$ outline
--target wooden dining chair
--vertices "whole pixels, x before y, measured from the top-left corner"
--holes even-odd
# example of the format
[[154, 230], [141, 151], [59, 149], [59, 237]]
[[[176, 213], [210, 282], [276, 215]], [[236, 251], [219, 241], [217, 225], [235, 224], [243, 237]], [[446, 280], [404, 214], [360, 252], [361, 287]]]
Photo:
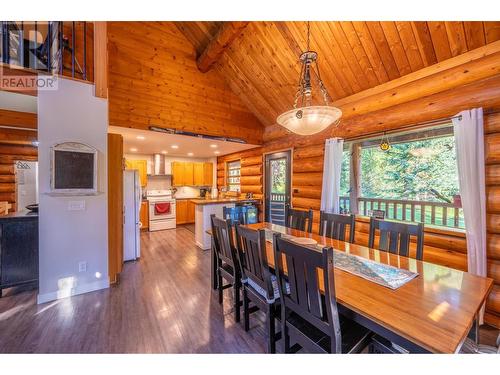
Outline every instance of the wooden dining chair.
[[[281, 336], [276, 333], [275, 318], [279, 318], [276, 307], [279, 306], [279, 290], [276, 278], [269, 269], [266, 252], [266, 246], [265, 231], [262, 229], [258, 231], [248, 228], [236, 224], [236, 241], [239, 260], [242, 272], [243, 304], [244, 323], [245, 331], [249, 331], [249, 325], [250, 313], [259, 310], [263, 311], [266, 315], [266, 325], [268, 337], [268, 353], [276, 353], [276, 342]], [[254, 303], [250, 309], [250, 302]]]
[[[213, 245], [215, 249], [217, 260], [216, 273], [217, 271], [217, 286], [219, 303], [223, 304], [223, 290], [232, 287], [234, 292], [234, 299], [235, 321], [240, 322], [240, 308], [242, 304], [240, 296], [241, 286], [241, 271], [239, 261], [237, 255], [237, 251], [234, 246], [233, 235], [233, 228], [230, 220], [224, 220], [216, 217], [214, 213], [211, 216], [211, 222], [213, 237]], [[229, 283], [223, 286], [223, 280], [225, 280]]]
[[415, 258], [422, 261], [423, 257], [424, 239], [423, 224], [421, 223], [414, 224], [397, 222], [380, 220], [372, 217], [370, 220], [369, 239], [368, 247], [374, 248], [375, 242], [376, 231], [379, 230], [379, 243], [377, 249], [404, 256], [410, 256], [409, 248], [411, 236], [416, 236], [416, 254]]
[[[339, 315], [336, 301], [333, 256], [333, 248], [323, 248], [321, 252], [315, 249], [302, 246], [281, 237], [275, 233], [273, 240], [275, 267], [281, 298], [281, 330], [284, 341], [284, 348], [286, 353], [295, 352], [302, 349], [312, 352], [325, 353], [359, 353], [364, 349], [369, 341], [371, 332], [357, 323]], [[318, 270], [322, 270], [323, 278], [319, 277]], [[288, 282], [290, 287], [285, 288]]]
[[349, 228], [349, 233], [348, 242], [354, 243], [355, 235], [355, 216], [351, 214], [351, 215], [328, 213], [321, 211], [320, 214], [319, 231], [319, 235], [342, 241], [346, 241], [346, 232]]
[[285, 207], [285, 226], [289, 228], [307, 232], [312, 233], [313, 212], [311, 208], [308, 211], [296, 209], [291, 208], [288, 203]]

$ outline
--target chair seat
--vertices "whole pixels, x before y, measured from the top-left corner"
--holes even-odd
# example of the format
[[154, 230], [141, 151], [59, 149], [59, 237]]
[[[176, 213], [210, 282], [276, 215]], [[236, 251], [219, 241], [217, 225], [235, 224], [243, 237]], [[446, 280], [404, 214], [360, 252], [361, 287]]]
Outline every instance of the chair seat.
[[[341, 345], [343, 353], [357, 352], [357, 346], [365, 340], [371, 333], [371, 331], [351, 320], [340, 315], [339, 316], [342, 342]], [[298, 330], [312, 341], [321, 347], [326, 352], [330, 352], [331, 348], [331, 342], [330, 337], [302, 318], [298, 315], [292, 312], [287, 319], [287, 323], [291, 325]], [[364, 345], [359, 349], [363, 349]]]
[[[260, 295], [269, 303], [273, 303], [275, 300], [279, 299], [280, 295], [279, 287], [276, 276], [275, 275], [271, 275], [271, 280], [274, 293], [274, 295], [271, 299], [271, 300], [268, 299], [266, 290], [254, 282], [251, 278], [247, 278], [246, 283]], [[290, 292], [289, 283], [286, 283], [285, 287], [288, 295]]]

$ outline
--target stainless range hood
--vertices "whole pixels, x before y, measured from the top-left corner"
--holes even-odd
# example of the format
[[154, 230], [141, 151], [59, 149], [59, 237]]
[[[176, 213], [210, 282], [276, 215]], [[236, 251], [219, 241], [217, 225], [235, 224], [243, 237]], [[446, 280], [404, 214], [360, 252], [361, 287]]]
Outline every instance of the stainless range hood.
[[164, 155], [160, 154], [154, 154], [153, 159], [153, 165], [151, 169], [151, 176], [161, 176], [170, 175], [166, 173], [166, 164]]

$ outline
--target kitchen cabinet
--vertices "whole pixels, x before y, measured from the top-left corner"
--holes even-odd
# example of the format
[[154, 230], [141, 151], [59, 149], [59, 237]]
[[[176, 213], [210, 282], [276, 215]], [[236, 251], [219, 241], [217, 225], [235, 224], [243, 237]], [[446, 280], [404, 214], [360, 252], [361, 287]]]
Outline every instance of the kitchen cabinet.
[[195, 162], [193, 168], [194, 172], [194, 186], [203, 186], [204, 184], [204, 163], [200, 162]]
[[187, 199], [176, 199], [176, 224], [187, 224], [195, 222], [195, 204], [191, 202], [191, 198]]
[[0, 217], [0, 298], [3, 289], [25, 284], [31, 284], [38, 287], [38, 214], [30, 213], [17, 212]]
[[187, 186], [194, 186], [194, 163], [190, 162], [185, 162], [184, 165], [184, 185]]
[[213, 184], [213, 163], [211, 163], [205, 162], [207, 163], [203, 163], [203, 186], [212, 186]]
[[180, 162], [175, 162], [175, 161], [171, 163], [172, 167], [172, 185], [175, 186], [184, 186], [184, 163]]
[[138, 170], [141, 184], [142, 187], [145, 187], [147, 184], [147, 178], [148, 164], [147, 160], [134, 160], [126, 159], [125, 163], [126, 169], [137, 170]]
[[188, 200], [182, 199], [177, 199], [176, 202], [176, 224], [186, 224], [188, 219]]
[[195, 203], [194, 203], [190, 200], [188, 201], [187, 214], [187, 223], [194, 223], [195, 221]]
[[149, 226], [149, 202], [147, 201], [142, 201], [140, 209], [140, 222], [142, 223], [141, 230], [148, 230]]
[[173, 186], [212, 186], [213, 182], [213, 163], [201, 162], [172, 162], [171, 166], [173, 179]]

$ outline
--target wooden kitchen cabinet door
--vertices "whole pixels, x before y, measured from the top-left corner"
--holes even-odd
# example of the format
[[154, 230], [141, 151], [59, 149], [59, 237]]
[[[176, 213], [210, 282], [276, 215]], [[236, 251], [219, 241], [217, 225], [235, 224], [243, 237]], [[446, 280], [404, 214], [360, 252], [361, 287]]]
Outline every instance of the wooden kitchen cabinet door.
[[212, 186], [213, 184], [213, 163], [211, 163], [205, 162], [207, 163], [203, 163], [203, 185], [206, 186]]
[[187, 209], [187, 223], [194, 223], [195, 221], [195, 209], [196, 205], [193, 202], [189, 201], [188, 200]]
[[188, 211], [188, 201], [186, 200], [176, 200], [176, 224], [183, 224], [187, 223]]
[[193, 167], [194, 181], [194, 186], [204, 186], [204, 163], [200, 162], [196, 162]]
[[183, 186], [184, 184], [184, 163], [180, 162], [172, 162], [172, 172], [173, 180], [172, 185], [175, 186]]
[[125, 162], [125, 168], [127, 169], [131, 169], [131, 170], [135, 169], [135, 167], [134, 160], [132, 160], [126, 159]]
[[145, 160], [136, 160], [135, 163], [135, 170], [136, 168], [139, 172], [139, 176], [142, 188], [143, 186], [144, 188], [147, 184], [147, 161]]
[[141, 204], [140, 213], [140, 221], [142, 224], [141, 229], [144, 230], [148, 230], [149, 226], [149, 202], [145, 201], [144, 200]]
[[192, 162], [185, 162], [184, 165], [184, 178], [183, 185], [186, 186], [193, 186], [194, 184], [194, 163]]

